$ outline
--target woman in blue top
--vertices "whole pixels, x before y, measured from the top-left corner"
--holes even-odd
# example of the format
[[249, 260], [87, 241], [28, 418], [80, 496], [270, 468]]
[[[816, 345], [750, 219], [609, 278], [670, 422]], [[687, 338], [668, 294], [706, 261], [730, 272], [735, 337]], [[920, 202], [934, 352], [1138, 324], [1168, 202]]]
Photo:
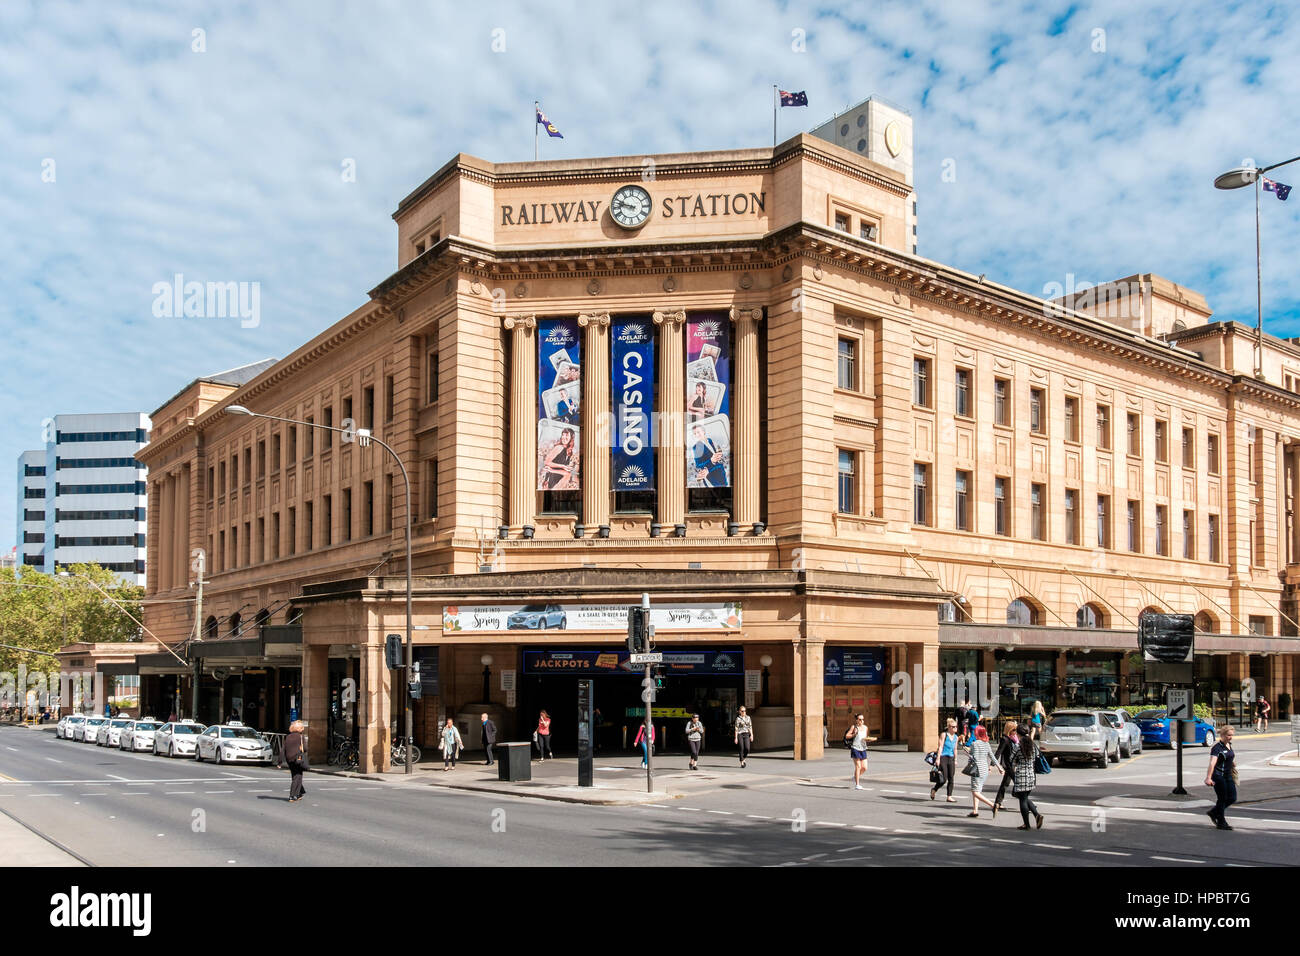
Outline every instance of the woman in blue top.
[[863, 714], [856, 714], [855, 723], [845, 732], [844, 739], [849, 745], [854, 767], [854, 789], [862, 790], [860, 783], [861, 776], [868, 770], [868, 731], [866, 722]]
[[1031, 708], [1031, 737], [1035, 739], [1041, 736], [1042, 726], [1045, 715], [1045, 710], [1041, 700], [1035, 700]]
[[930, 796], [932, 800], [936, 797], [938, 790], [946, 784], [947, 794], [947, 802], [956, 802], [953, 793], [955, 766], [955, 758], [958, 739], [957, 732], [957, 721], [953, 718], [949, 718], [946, 723], [946, 729], [941, 735], [939, 744], [937, 748], [938, 760], [938, 768], [941, 774], [945, 779], [934, 784], [931, 790]]

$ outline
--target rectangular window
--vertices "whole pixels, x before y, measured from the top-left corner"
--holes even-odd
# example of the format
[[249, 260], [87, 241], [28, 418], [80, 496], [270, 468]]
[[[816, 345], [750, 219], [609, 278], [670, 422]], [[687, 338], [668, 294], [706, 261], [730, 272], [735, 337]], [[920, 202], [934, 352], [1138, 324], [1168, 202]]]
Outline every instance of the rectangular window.
[[1193, 430], [1189, 428], [1182, 428], [1182, 468], [1190, 470], [1195, 468], [1195, 443]]
[[1189, 560], [1195, 560], [1194, 512], [1185, 509], [1183, 512], [1183, 558]]
[[266, 444], [265, 440], [259, 440], [257, 445], [258, 477], [263, 479], [266, 474]]
[[1267, 616], [1253, 615], [1248, 615], [1248, 625], [1250, 633], [1257, 636], [1269, 636], [1271, 633], [1271, 618]]
[[229, 470], [229, 489], [232, 494], [236, 492], [238, 488], [239, 462], [239, 457], [237, 453], [230, 457]]
[[252, 547], [251, 522], [245, 522], [243, 526], [243, 538], [242, 559], [241, 564], [248, 567], [252, 562]]
[[374, 534], [374, 508], [375, 504], [374, 493], [374, 481], [366, 481], [363, 486], [363, 523], [362, 532], [364, 536], [368, 537]]
[[1141, 456], [1141, 441], [1140, 418], [1138, 414], [1128, 413], [1126, 417], [1127, 441], [1127, 453], [1132, 456]]
[[1079, 517], [1077, 502], [1078, 491], [1072, 489], [1066, 489], [1064, 493], [1064, 501], [1066, 544], [1075, 545], [1080, 544], [1080, 539], [1078, 527]]
[[837, 379], [839, 388], [852, 391], [858, 391], [857, 368], [857, 343], [855, 339], [838, 338], [838, 374]]
[[288, 510], [288, 523], [286, 539], [287, 553], [290, 556], [295, 555], [297, 546], [296, 533], [296, 508], [290, 507]]
[[272, 536], [269, 542], [270, 560], [277, 560], [280, 556], [281, 526], [281, 516], [279, 512], [273, 512], [271, 525], [272, 529]]
[[432, 404], [438, 400], [439, 392], [439, 359], [437, 350], [432, 350], [427, 353], [426, 381], [427, 387], [427, 403]]
[[851, 226], [851, 220], [849, 215], [837, 211], [834, 215], [834, 226], [836, 230], [849, 233]]
[[1219, 517], [1216, 515], [1209, 515], [1207, 519], [1208, 557], [1209, 561], [1216, 563], [1220, 562], [1219, 529]]
[[343, 489], [343, 511], [342, 540], [345, 542], [352, 540], [352, 521], [353, 517], [352, 500], [352, 490], [350, 489]]
[[1067, 396], [1064, 401], [1064, 415], [1065, 439], [1074, 442], [1079, 442], [1079, 419], [1078, 415], [1079, 399], [1073, 396]]
[[838, 512], [845, 514], [856, 514], [856, 452], [840, 449], [838, 453]]
[[314, 502], [310, 501], [305, 503], [305, 519], [304, 536], [305, 550], [309, 551], [313, 549], [314, 545]]
[[244, 481], [245, 485], [250, 484], [253, 478], [252, 459], [252, 447], [244, 449], [243, 455], [244, 459], [243, 470]]
[[342, 400], [342, 418], [341, 427], [347, 428], [349, 420], [352, 422], [352, 426], [355, 430], [356, 424], [353, 414], [353, 401], [351, 397], [347, 397]]
[[304, 457], [310, 460], [314, 455], [315, 432], [314, 421], [314, 417], [310, 416], [306, 418], [306, 426], [304, 429]]
[[860, 220], [859, 225], [859, 230], [860, 238], [870, 241], [875, 241], [877, 234], [877, 228], [875, 224], [864, 220]]
[[971, 371], [964, 368], [957, 368], [955, 380], [955, 413], [958, 417], [967, 418], [973, 418], [971, 400]]
[[970, 473], [965, 471], [957, 471], [955, 478], [955, 529], [961, 531], [967, 531], [971, 530], [970, 524], [969, 495]]
[[1005, 426], [1010, 426], [1010, 380], [998, 378], [994, 382], [994, 425]]
[[1036, 388], [1030, 388], [1030, 430], [1032, 434], [1041, 435], [1046, 433], [1045, 409], [1046, 405], [1045, 390]]
[[373, 386], [368, 386], [363, 389], [362, 427], [373, 430], [375, 426], [375, 395]]
[[291, 466], [296, 464], [297, 460], [297, 443], [298, 425], [288, 425], [286, 430], [287, 442], [287, 459], [286, 466]]
[[928, 465], [920, 463], [914, 463], [914, 524], [922, 526], [929, 526], [928, 489]]
[[394, 484], [394, 477], [391, 473], [384, 476], [384, 521], [383, 528], [386, 533], [391, 532], [393, 528]]
[[229, 546], [229, 550], [230, 568], [238, 567], [240, 554], [239, 549], [239, 539], [237, 526], [230, 529]]
[[1097, 546], [1102, 549], [1111, 547], [1110, 532], [1110, 515], [1109, 496], [1097, 495]]
[[1041, 484], [1031, 484], [1031, 535], [1036, 540], [1046, 540], [1046, 524], [1044, 519], [1045, 497], [1045, 486]]
[[390, 375], [385, 377], [385, 404], [384, 408], [385, 422], [393, 422], [395, 406], [395, 381], [394, 376]]
[[1140, 506], [1138, 501], [1131, 500], [1127, 501], [1127, 536], [1128, 550], [1132, 552], [1140, 552], [1141, 548]]
[[1157, 505], [1155, 520], [1155, 548], [1157, 555], [1168, 556], [1168, 507], [1164, 505]]
[[1098, 404], [1096, 409], [1097, 423], [1097, 449], [1110, 451], [1111, 445], [1110, 406]]
[[227, 569], [225, 562], [225, 544], [226, 532], [221, 530], [218, 534], [218, 547], [216, 557], [216, 571], [222, 571]]
[[1168, 422], [1161, 420], [1156, 420], [1154, 426], [1155, 454], [1155, 459], [1157, 463], [1168, 463]]
[[1212, 475], [1219, 475], [1219, 436], [1215, 434], [1207, 434], [1207, 472]]
[[323, 531], [323, 546], [328, 547], [332, 545], [332, 516], [332, 496], [327, 495], [323, 497], [323, 519], [322, 523]]
[[322, 431], [322, 452], [327, 453], [331, 452], [334, 444], [334, 432], [331, 430], [334, 426], [333, 408], [331, 406], [323, 409], [323, 419], [322, 423], [324, 427]]
[[282, 441], [280, 433], [276, 433], [272, 435], [271, 448], [271, 470], [272, 474], [278, 474], [281, 468], [281, 463]]
[[1011, 534], [1010, 521], [1009, 479], [999, 477], [995, 479], [994, 492], [994, 530], [997, 535], [1007, 536]]
[[207, 469], [207, 487], [206, 489], [208, 502], [211, 503], [215, 493], [215, 474], [213, 466]]
[[929, 382], [930, 370], [930, 360], [921, 358], [914, 358], [914, 382], [913, 405], [930, 408], [930, 386]]
[[426, 505], [425, 512], [428, 519], [436, 519], [438, 512], [438, 459], [430, 459], [426, 464], [426, 486], [425, 493]]

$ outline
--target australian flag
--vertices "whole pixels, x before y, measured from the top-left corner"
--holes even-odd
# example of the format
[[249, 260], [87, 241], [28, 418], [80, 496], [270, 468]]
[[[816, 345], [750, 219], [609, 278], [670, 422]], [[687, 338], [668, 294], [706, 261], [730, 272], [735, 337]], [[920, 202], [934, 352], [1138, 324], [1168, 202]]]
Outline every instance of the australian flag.
[[779, 90], [781, 107], [791, 107], [808, 106], [808, 102], [806, 91], [790, 92]]
[[1264, 191], [1276, 193], [1278, 200], [1284, 201], [1287, 199], [1292, 187], [1281, 183], [1273, 181], [1265, 177], [1261, 177]]
[[544, 127], [549, 136], [557, 138], [563, 138], [557, 127], [551, 123], [539, 106], [536, 109], [536, 122]]

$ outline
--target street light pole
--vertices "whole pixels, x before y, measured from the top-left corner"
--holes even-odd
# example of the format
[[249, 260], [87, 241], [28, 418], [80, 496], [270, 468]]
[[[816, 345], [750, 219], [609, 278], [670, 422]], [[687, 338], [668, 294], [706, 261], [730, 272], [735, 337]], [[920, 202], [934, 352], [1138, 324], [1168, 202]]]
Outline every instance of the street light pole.
[[[401, 459], [389, 445], [372, 435], [369, 429], [358, 429], [352, 430], [254, 412], [241, 405], [229, 405], [224, 410], [231, 414], [260, 418], [336, 432], [355, 437], [363, 448], [371, 441], [384, 448], [397, 464], [403, 479], [406, 497], [405, 518], [406, 576], [405, 670], [408, 683], [413, 672], [413, 624], [412, 515], [412, 502], [409, 475]], [[405, 701], [405, 773], [413, 774], [413, 707], [408, 685]]]

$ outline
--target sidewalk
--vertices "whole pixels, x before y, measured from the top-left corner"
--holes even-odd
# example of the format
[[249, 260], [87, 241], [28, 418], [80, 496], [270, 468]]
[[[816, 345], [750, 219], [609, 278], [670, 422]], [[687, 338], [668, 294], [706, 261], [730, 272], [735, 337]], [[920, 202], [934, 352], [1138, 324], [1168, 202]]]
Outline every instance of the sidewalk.
[[48, 867], [85, 866], [82, 862], [49, 842], [7, 815], [0, 812], [0, 845], [3, 849], [6, 865], [25, 867]]

